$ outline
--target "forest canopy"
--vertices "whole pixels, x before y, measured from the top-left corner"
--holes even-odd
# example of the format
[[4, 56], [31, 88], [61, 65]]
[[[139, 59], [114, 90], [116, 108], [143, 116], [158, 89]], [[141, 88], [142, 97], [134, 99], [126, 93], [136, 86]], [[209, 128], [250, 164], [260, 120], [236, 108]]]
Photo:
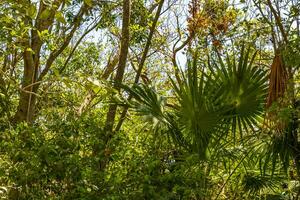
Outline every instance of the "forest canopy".
[[46, 0], [0, 0], [0, 198], [16, 200], [41, 199], [91, 200], [95, 199], [112, 200], [123, 199], [210, 200], [233, 199], [295, 200], [300, 199], [300, 27], [300, 2], [295, 0]]

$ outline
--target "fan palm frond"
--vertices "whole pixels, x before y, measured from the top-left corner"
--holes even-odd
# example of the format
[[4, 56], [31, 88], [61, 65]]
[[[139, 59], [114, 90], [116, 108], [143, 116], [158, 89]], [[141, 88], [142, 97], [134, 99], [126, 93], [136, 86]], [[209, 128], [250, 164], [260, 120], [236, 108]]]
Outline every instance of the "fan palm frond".
[[215, 87], [211, 83], [211, 75], [209, 75], [204, 72], [199, 70], [195, 64], [188, 63], [188, 65], [186, 74], [182, 74], [182, 80], [180, 84], [176, 84], [174, 80], [172, 83], [177, 99], [179, 109], [175, 112], [179, 119], [178, 123], [183, 135], [190, 143], [194, 150], [198, 152], [201, 158], [205, 158], [207, 153], [208, 147], [210, 143], [212, 135], [216, 132], [219, 127], [219, 123], [221, 119], [222, 115], [222, 111], [221, 107], [217, 105], [218, 99], [216, 95]]
[[210, 146], [215, 146], [231, 131], [235, 136], [236, 131], [242, 132], [243, 130], [254, 129], [264, 110], [264, 104], [267, 93], [267, 76], [265, 71], [254, 65], [256, 53], [252, 53], [251, 48], [242, 47], [239, 58], [235, 58], [235, 56], [228, 56], [224, 59], [219, 54], [219, 59], [207, 68], [201, 68], [194, 62], [189, 62], [185, 72], [181, 71], [181, 79], [180, 83], [170, 78], [175, 97], [174, 105], [170, 108], [166, 110], [166, 98], [159, 95], [154, 88], [141, 84], [127, 89], [135, 99], [136, 104], [133, 106], [140, 115], [147, 116], [153, 124], [157, 123], [162, 124], [167, 128], [174, 141], [191, 149], [199, 154], [201, 158], [205, 159]]
[[156, 126], [166, 123], [165, 118], [165, 110], [166, 98], [158, 94], [158, 93], [155, 88], [156, 87], [150, 87], [144, 84], [136, 84], [131, 88], [125, 85], [121, 86], [133, 96], [135, 100], [130, 103], [130, 107], [134, 108], [137, 113], [141, 116], [142, 116], [149, 122], [153, 125]]
[[274, 173], [278, 167], [282, 169], [285, 174], [287, 174], [289, 166], [290, 166], [290, 160], [291, 160], [293, 156], [293, 152], [290, 146], [290, 145], [292, 138], [287, 135], [289, 134], [281, 134], [283, 135], [270, 136], [270, 139], [264, 148], [264, 152], [261, 153], [261, 163], [263, 173], [265, 173], [270, 170], [273, 175]]
[[232, 57], [228, 56], [224, 59], [218, 54], [219, 59], [217, 64], [214, 65], [220, 78], [218, 80], [222, 93], [223, 104], [229, 108], [229, 111], [225, 114], [224, 118], [226, 122], [231, 124], [231, 130], [234, 135], [237, 131], [242, 134], [243, 131], [248, 131], [249, 127], [253, 131], [258, 124], [258, 121], [262, 119], [267, 91], [268, 86], [267, 83], [267, 72], [258, 66], [254, 66], [254, 61], [256, 56], [256, 52], [252, 53], [251, 47], [247, 48], [243, 45], [240, 51], [238, 60], [233, 55]]
[[266, 175], [262, 175], [258, 173], [252, 172], [247, 172], [243, 177], [242, 182], [243, 190], [253, 194], [253, 193], [257, 193], [265, 189], [275, 189], [277, 186], [279, 181], [277, 178], [277, 180], [270, 176]]

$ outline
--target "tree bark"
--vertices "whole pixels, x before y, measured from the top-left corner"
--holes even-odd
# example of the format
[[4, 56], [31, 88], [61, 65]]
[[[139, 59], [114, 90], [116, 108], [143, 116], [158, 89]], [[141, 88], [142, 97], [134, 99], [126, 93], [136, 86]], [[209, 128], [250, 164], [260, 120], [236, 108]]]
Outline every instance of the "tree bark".
[[[120, 91], [120, 83], [122, 83], [124, 75], [126, 64], [128, 52], [130, 36], [129, 30], [130, 20], [131, 3], [130, 0], [123, 0], [123, 13], [122, 26], [121, 45], [119, 59], [119, 63], [118, 63], [116, 75], [114, 79], [114, 88], [118, 91]], [[117, 104], [111, 104], [109, 107], [107, 114], [105, 126], [104, 130], [105, 129], [108, 133], [108, 135], [111, 135], [113, 128], [117, 108]]]
[[[159, 3], [154, 20], [153, 19], [152, 27], [151, 27], [143, 53], [138, 65], [137, 73], [135, 77], [134, 84], [137, 84], [139, 81], [140, 77], [142, 73], [142, 70], [144, 66], [150, 47], [151, 43], [156, 27], [156, 25], [160, 16], [164, 0], [161, 0]], [[116, 131], [120, 130], [121, 127], [124, 121], [128, 110], [128, 106], [125, 106], [123, 110], [119, 121], [116, 127]], [[131, 94], [128, 98], [129, 101], [132, 97]]]
[[[39, 9], [38, 14], [35, 20], [35, 28], [33, 28], [31, 32], [31, 37], [28, 33], [28, 38], [24, 45], [25, 49], [23, 53], [24, 69], [23, 78], [18, 106], [17, 111], [12, 121], [16, 123], [24, 121], [31, 123], [33, 120], [35, 109], [36, 96], [35, 93], [39, 87], [33, 84], [37, 81], [38, 74], [38, 70], [40, 65], [40, 54], [41, 48], [43, 43], [38, 35], [38, 31], [41, 32], [48, 29], [53, 23], [56, 11], [60, 4], [60, 2], [56, 2], [56, 9], [52, 9], [48, 19], [41, 19], [40, 17], [43, 12], [47, 9], [47, 6], [41, 1]], [[28, 25], [32, 23], [27, 18], [25, 21]]]
[[13, 122], [17, 123], [22, 121], [31, 122], [33, 118], [34, 109], [34, 105], [36, 100], [36, 96], [32, 94], [33, 90], [33, 86], [27, 87], [28, 86], [32, 84], [35, 80], [35, 67], [36, 65], [33, 59], [33, 56], [31, 51], [29, 50], [25, 50], [23, 54], [24, 66], [22, 88], [24, 88], [20, 93], [20, 95], [18, 107], [14, 117]]
[[[49, 17], [46, 19], [42, 19], [41, 16], [44, 11], [49, 8], [42, 2], [40, 4], [39, 10], [36, 18], [34, 27], [26, 40], [24, 44], [25, 49], [23, 53], [24, 69], [22, 87], [18, 104], [17, 110], [14, 116], [11, 120], [14, 124], [24, 121], [28, 123], [32, 123], [34, 119], [36, 103], [37, 99], [37, 94], [40, 84], [44, 77], [48, 72], [53, 63], [58, 56], [63, 52], [70, 42], [75, 32], [79, 27], [82, 20], [84, 14], [88, 9], [87, 5], [83, 4], [76, 16], [72, 24], [70, 24], [71, 30], [66, 36], [65, 40], [61, 44], [57, 49], [51, 52], [46, 62], [46, 64], [43, 70], [40, 74], [38, 73], [41, 68], [40, 64], [41, 48], [44, 42], [39, 38], [38, 32], [41, 32], [45, 30], [50, 30], [54, 22], [56, 10], [61, 6], [62, 1], [55, 1], [55, 6], [51, 9]], [[29, 26], [30, 22], [31, 24], [30, 20], [25, 20]]]

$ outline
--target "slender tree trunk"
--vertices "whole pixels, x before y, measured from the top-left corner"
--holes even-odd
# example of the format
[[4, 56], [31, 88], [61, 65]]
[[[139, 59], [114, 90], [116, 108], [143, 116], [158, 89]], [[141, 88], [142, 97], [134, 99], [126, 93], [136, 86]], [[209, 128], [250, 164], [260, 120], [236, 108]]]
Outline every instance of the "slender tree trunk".
[[34, 80], [36, 76], [35, 73], [35, 68], [36, 64], [34, 61], [33, 56], [31, 50], [27, 49], [26, 48], [23, 54], [24, 66], [24, 68], [22, 86], [22, 91], [21, 89], [18, 107], [14, 117], [13, 122], [17, 123], [18, 122], [24, 121], [28, 122], [32, 122], [34, 110], [34, 105], [36, 100], [36, 96], [34, 95], [33, 94], [33, 87], [29, 85], [36, 81]]
[[[125, 70], [128, 52], [130, 36], [129, 31], [130, 20], [131, 4], [131, 0], [123, 0], [123, 12], [122, 27], [121, 44], [116, 75], [114, 79], [114, 87], [117, 91], [121, 91], [120, 90], [119, 84], [122, 83]], [[117, 107], [117, 105], [113, 104], [112, 103], [109, 107], [107, 114], [106, 123], [104, 129], [106, 131], [106, 135], [104, 139], [104, 143], [106, 147], [108, 143], [109, 142], [113, 135], [113, 124], [114, 124]], [[105, 169], [108, 162], [108, 160], [109, 156], [102, 154], [99, 145], [95, 145], [93, 150], [93, 154], [96, 156], [103, 156], [103, 158], [99, 161], [98, 166], [97, 165], [99, 171], [101, 171]]]
[[[155, 17], [153, 21], [152, 26], [150, 30], [144, 50], [141, 58], [138, 65], [137, 73], [135, 77], [134, 84], [137, 84], [139, 81], [148, 53], [154, 33], [155, 32], [157, 23], [160, 16], [164, 0], [161, 0], [158, 6]], [[116, 131], [120, 130], [121, 127], [126, 117], [127, 112], [128, 110], [128, 106], [125, 106], [123, 110], [119, 121], [116, 127]], [[131, 94], [128, 98], [129, 101], [132, 97]]]
[[[121, 46], [120, 50], [119, 61], [115, 78], [114, 79], [114, 87], [118, 92], [120, 89], [119, 84], [122, 83], [125, 70], [128, 52], [130, 36], [129, 30], [130, 20], [130, 16], [131, 4], [130, 0], [123, 0], [123, 14], [122, 27]], [[117, 105], [112, 103], [109, 107], [106, 120], [105, 129], [108, 133], [108, 135], [112, 134], [115, 117], [117, 109]]]
[[[46, 19], [42, 19], [41, 16], [44, 11], [48, 9], [48, 6], [41, 2], [37, 16], [35, 20], [34, 28], [32, 29], [31, 34], [28, 33], [27, 40], [24, 44], [25, 49], [23, 54], [24, 68], [23, 78], [20, 95], [17, 111], [11, 121], [16, 124], [16, 123], [24, 121], [32, 123], [34, 119], [37, 96], [38, 89], [40, 85], [40, 83], [48, 72], [56, 58], [62, 53], [69, 44], [74, 34], [79, 27], [81, 22], [84, 15], [90, 8], [84, 2], [74, 18], [73, 24], [70, 24], [70, 32], [66, 35], [65, 39], [59, 46], [59, 47], [51, 52], [50, 53], [45, 65], [44, 69], [39, 73], [40, 68], [40, 64], [41, 48], [43, 44], [37, 32], [41, 32], [45, 30], [50, 30], [54, 22], [55, 16], [57, 9], [61, 6], [62, 1], [55, 1], [56, 6], [50, 12], [50, 16]], [[31, 20], [25, 20], [26, 24], [32, 24]]]
[[[25, 49], [23, 53], [24, 69], [23, 78], [18, 106], [17, 110], [12, 120], [15, 124], [16, 123], [24, 121], [31, 123], [33, 120], [35, 109], [36, 96], [35, 91], [36, 93], [39, 85], [35, 85], [38, 75], [38, 71], [40, 64], [40, 54], [41, 48], [43, 43], [38, 35], [38, 31], [42, 32], [43, 31], [48, 29], [53, 23], [55, 15], [56, 10], [52, 10], [50, 14], [48, 19], [41, 19], [40, 17], [43, 12], [47, 9], [47, 6], [41, 1], [39, 8], [38, 14], [35, 20], [35, 28], [31, 29], [31, 34], [28, 33], [27, 40], [24, 44]], [[32, 21], [28, 19], [25, 19], [25, 23], [29, 25], [32, 24]], [[59, 6], [61, 2], [56, 2], [58, 8]]]

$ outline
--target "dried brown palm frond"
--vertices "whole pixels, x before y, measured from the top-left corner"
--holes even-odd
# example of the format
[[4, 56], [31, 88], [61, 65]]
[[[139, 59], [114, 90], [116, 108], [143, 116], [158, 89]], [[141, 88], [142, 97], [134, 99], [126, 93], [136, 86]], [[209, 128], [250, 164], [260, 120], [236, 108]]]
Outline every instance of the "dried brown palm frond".
[[266, 104], [266, 107], [270, 110], [266, 113], [265, 122], [264, 124], [272, 130], [276, 130], [276, 132], [281, 132], [285, 127], [285, 120], [280, 117], [282, 111], [282, 107], [283, 109], [285, 104], [284, 98], [285, 92], [287, 88], [288, 77], [286, 68], [283, 62], [282, 57], [279, 51], [277, 51], [273, 60], [273, 62], [271, 66], [271, 70], [269, 80], [269, 87], [268, 96]]
[[286, 68], [282, 60], [280, 53], [276, 53], [276, 54], [273, 60], [272, 67], [271, 65], [271, 70], [269, 82], [269, 90], [267, 102], [267, 108], [269, 108], [272, 104], [274, 102], [283, 97], [287, 86], [287, 82], [288, 78]]

